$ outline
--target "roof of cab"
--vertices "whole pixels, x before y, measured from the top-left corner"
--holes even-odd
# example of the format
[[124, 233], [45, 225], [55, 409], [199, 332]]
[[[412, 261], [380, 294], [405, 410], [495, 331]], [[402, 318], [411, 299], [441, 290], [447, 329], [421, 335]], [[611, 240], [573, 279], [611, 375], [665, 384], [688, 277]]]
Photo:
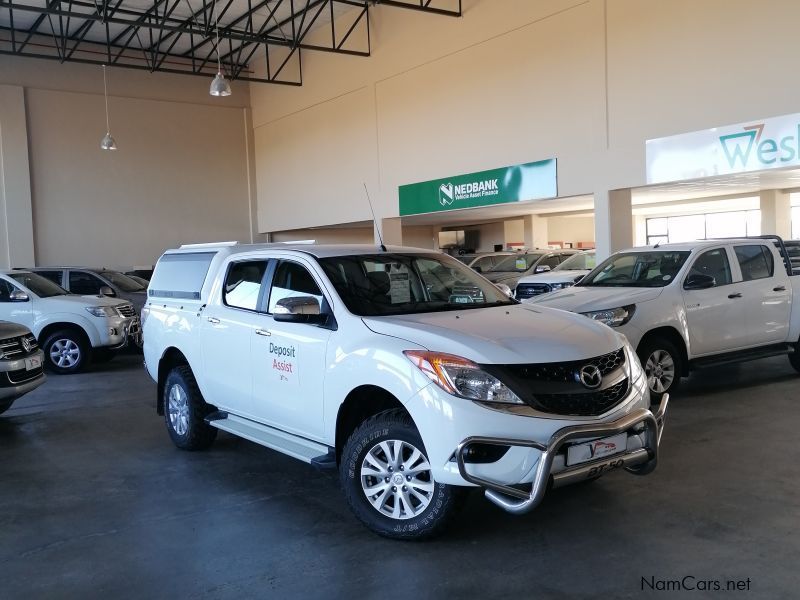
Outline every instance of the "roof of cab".
[[747, 243], [754, 244], [759, 243], [768, 245], [771, 239], [753, 238], [716, 238], [718, 239], [699, 240], [687, 242], [663, 243], [656, 245], [643, 246], [624, 249], [619, 252], [623, 253], [653, 251], [690, 251], [703, 249], [731, 243]]
[[[298, 244], [273, 243], [257, 244], [240, 244], [233, 242], [225, 242], [221, 243], [197, 244], [182, 245], [180, 248], [168, 250], [165, 254], [192, 253], [207, 251], [224, 251], [228, 254], [234, 254], [272, 250], [286, 251], [302, 253], [319, 258], [342, 256], [377, 254], [382, 254], [383, 250], [378, 245], [360, 244], [327, 244], [323, 245], [298, 243]], [[432, 253], [436, 250], [399, 246], [386, 246], [386, 253]]]

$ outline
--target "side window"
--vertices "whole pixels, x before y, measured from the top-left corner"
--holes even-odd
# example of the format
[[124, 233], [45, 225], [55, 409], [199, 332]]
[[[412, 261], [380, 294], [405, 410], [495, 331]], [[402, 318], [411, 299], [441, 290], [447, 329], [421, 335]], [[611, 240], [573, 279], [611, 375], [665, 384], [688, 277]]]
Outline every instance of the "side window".
[[725, 249], [720, 248], [707, 251], [703, 253], [696, 259], [689, 272], [689, 275], [695, 274], [708, 275], [715, 278], [715, 286], [720, 286], [732, 283], [732, 279], [729, 261]]
[[231, 263], [225, 281], [223, 291], [223, 302], [228, 306], [253, 311], [257, 309], [259, 296], [261, 291], [263, 278], [268, 264], [266, 260], [256, 260]]
[[761, 245], [748, 245], [744, 246], [735, 246], [735, 251], [742, 273], [743, 281], [748, 281], [771, 277], [774, 270], [774, 260], [772, 254], [769, 249]]
[[559, 259], [558, 255], [551, 255], [553, 256], [548, 256], [543, 259], [539, 264], [538, 262], [537, 268], [541, 266], [549, 266], [551, 270], [555, 268], [559, 263]]
[[85, 295], [99, 295], [101, 287], [105, 285], [100, 279], [93, 275], [85, 272], [75, 271], [69, 271], [69, 278], [70, 292], [74, 294]]
[[63, 270], [50, 270], [44, 271], [38, 270], [40, 271], [36, 271], [37, 274], [55, 283], [60, 286], [62, 285], [63, 277]]
[[494, 262], [492, 257], [485, 257], [480, 259], [473, 265], [473, 269], [478, 268], [485, 270], [489, 269], [493, 266]]
[[273, 313], [278, 300], [291, 297], [308, 296], [314, 296], [322, 306], [323, 300], [323, 295], [312, 276], [306, 268], [296, 262], [284, 261], [278, 265], [274, 275], [268, 305], [268, 313]]
[[0, 302], [10, 302], [10, 296], [11, 292], [15, 290], [15, 286], [4, 280], [0, 278]]

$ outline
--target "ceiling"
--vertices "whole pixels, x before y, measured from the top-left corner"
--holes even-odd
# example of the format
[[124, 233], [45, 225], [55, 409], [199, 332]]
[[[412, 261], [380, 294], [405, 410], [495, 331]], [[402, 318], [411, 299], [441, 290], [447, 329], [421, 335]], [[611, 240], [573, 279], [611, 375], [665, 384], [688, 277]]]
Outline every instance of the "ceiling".
[[[135, 69], [207, 76], [216, 72], [218, 54], [225, 74], [234, 79], [293, 85], [302, 85], [302, 52], [311, 51], [370, 56], [369, 16], [376, 6], [414, 10], [432, 15], [461, 16], [461, 0], [0, 0], [0, 53], [55, 60], [109, 65]], [[256, 58], [266, 58], [264, 72], [257, 72], [252, 65]], [[216, 33], [217, 21], [219, 25], [219, 45]]]

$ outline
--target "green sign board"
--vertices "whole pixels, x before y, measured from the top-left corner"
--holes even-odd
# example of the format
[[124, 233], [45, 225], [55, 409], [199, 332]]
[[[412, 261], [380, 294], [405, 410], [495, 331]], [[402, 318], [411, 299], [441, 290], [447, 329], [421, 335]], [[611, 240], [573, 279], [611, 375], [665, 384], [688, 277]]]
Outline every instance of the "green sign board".
[[536, 162], [484, 171], [476, 173], [400, 186], [399, 191], [400, 215], [402, 216], [492, 205], [538, 199], [553, 198], [557, 196], [557, 179], [556, 158]]

